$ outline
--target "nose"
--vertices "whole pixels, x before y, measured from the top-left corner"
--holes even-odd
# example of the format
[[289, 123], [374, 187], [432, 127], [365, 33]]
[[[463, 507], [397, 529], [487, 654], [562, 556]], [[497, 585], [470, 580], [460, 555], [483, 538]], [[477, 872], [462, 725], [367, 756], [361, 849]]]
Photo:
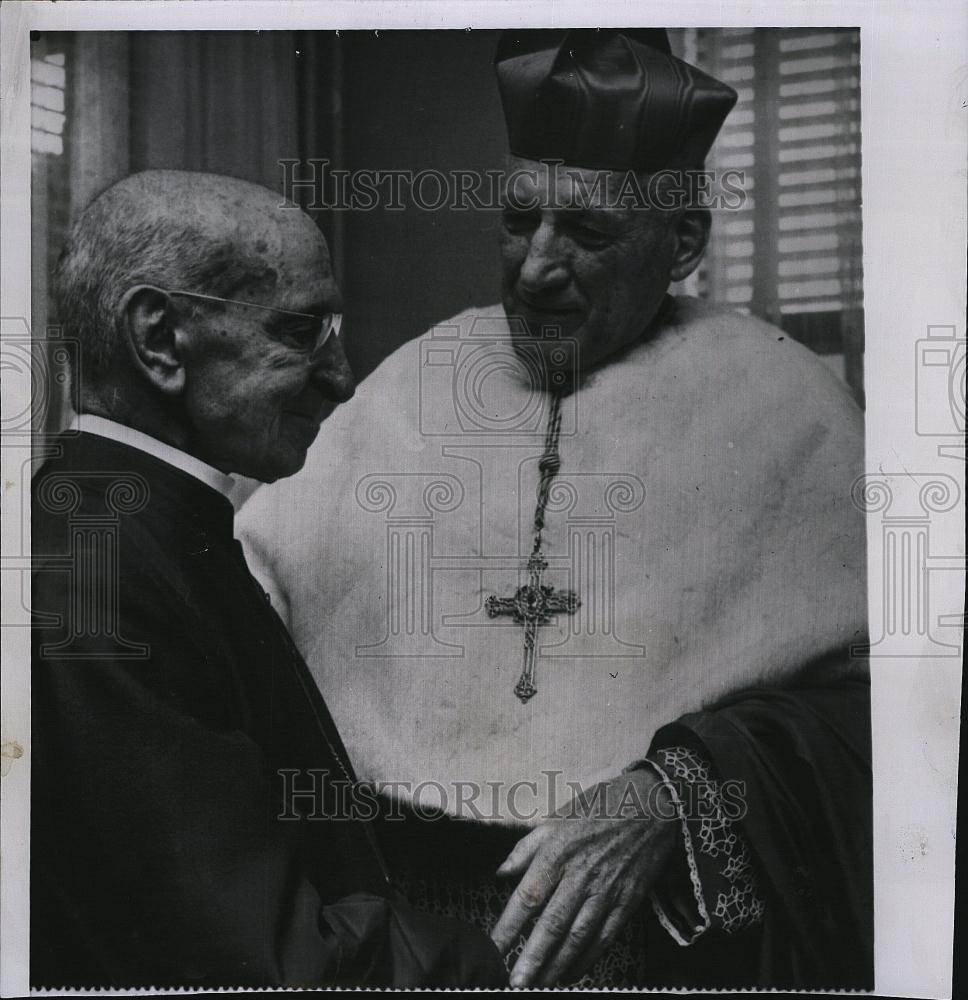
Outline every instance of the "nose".
[[310, 358], [314, 378], [324, 389], [327, 396], [336, 402], [343, 403], [352, 398], [355, 392], [356, 381], [348, 361], [340, 337], [331, 334], [326, 340], [324, 344], [315, 350]]
[[560, 289], [568, 284], [568, 272], [565, 258], [553, 224], [543, 220], [530, 236], [527, 254], [519, 272], [519, 285], [525, 293], [538, 294]]

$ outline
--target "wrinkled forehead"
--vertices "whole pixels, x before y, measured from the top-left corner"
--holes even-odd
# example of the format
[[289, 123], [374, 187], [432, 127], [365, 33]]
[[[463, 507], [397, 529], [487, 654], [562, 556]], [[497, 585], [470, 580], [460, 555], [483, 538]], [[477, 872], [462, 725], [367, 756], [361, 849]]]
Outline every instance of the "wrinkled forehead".
[[278, 281], [275, 289], [274, 304], [283, 308], [314, 313], [342, 312], [342, 299], [333, 272], [325, 239], [316, 227], [312, 225], [312, 231], [292, 233], [289, 237], [284, 233], [278, 268]]
[[296, 207], [271, 205], [239, 213], [233, 220], [236, 241], [245, 252], [263, 257], [267, 263], [281, 267], [312, 267], [330, 273], [330, 257], [323, 235], [310, 218]]
[[322, 233], [309, 218], [296, 208], [275, 208], [269, 211], [251, 213], [238, 222], [235, 234], [237, 245], [245, 257], [259, 262], [260, 277], [248, 290], [247, 299], [297, 309], [319, 304], [334, 298], [338, 295], [334, 279], [329, 252]]

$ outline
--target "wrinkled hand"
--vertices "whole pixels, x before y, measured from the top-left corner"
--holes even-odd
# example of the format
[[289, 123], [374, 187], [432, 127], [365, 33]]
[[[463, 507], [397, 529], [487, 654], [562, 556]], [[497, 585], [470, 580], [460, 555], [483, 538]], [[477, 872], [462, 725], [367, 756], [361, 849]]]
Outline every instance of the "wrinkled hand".
[[507, 953], [531, 918], [538, 919], [511, 973], [511, 986], [551, 986], [568, 974], [570, 980], [578, 977], [611, 945], [629, 917], [636, 911], [675, 851], [680, 838], [680, 826], [670, 794], [653, 773], [641, 769], [593, 787], [519, 841], [497, 872], [500, 877], [524, 873], [491, 935], [502, 955]]

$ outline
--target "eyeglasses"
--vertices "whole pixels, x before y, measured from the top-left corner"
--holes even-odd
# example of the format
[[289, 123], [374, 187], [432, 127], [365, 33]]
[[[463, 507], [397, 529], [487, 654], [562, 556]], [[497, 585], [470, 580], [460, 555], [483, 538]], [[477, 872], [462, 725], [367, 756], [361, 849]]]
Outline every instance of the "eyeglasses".
[[299, 312], [245, 301], [226, 298], [200, 293], [174, 289], [159, 289], [169, 295], [192, 298], [206, 301], [237, 305], [261, 310], [315, 321], [321, 323], [310, 359], [314, 360], [331, 335], [339, 336], [342, 323], [342, 313], [331, 313], [322, 315]]

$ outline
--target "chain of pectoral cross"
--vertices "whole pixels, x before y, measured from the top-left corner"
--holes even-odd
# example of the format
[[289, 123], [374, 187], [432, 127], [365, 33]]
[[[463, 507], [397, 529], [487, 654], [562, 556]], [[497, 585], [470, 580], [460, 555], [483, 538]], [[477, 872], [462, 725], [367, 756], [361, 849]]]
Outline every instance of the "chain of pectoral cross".
[[552, 482], [560, 470], [559, 441], [561, 422], [561, 394], [552, 393], [544, 451], [539, 462], [539, 478], [538, 495], [533, 524], [533, 548], [527, 564], [528, 583], [519, 587], [512, 598], [487, 597], [485, 607], [490, 618], [509, 614], [517, 624], [524, 624], [523, 670], [513, 692], [525, 704], [537, 691], [535, 680], [535, 651], [537, 626], [550, 623], [552, 614], [561, 612], [574, 614], [580, 606], [580, 598], [572, 591], [556, 591], [542, 582], [544, 570], [549, 567], [541, 552], [546, 507]]

